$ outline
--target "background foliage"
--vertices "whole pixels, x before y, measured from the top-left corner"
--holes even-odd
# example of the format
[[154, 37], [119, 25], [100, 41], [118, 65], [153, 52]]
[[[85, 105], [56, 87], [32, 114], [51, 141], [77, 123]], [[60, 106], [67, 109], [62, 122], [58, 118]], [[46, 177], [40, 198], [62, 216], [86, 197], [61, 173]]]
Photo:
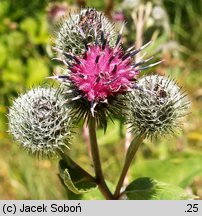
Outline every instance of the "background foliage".
[[[152, 38], [155, 42], [146, 50], [150, 54], [155, 54], [156, 59], [165, 59], [164, 63], [150, 71], [176, 78], [187, 92], [192, 103], [191, 114], [187, 118], [182, 131], [174, 137], [164, 138], [154, 141], [146, 140], [140, 150], [133, 166], [130, 171], [128, 179], [146, 176], [183, 187], [189, 192], [198, 195], [202, 200], [202, 89], [202, 60], [202, 1], [195, 0], [191, 1], [187, 0], [176, 1], [172, 0], [154, 0], [150, 1], [138, 0], [115, 1], [111, 0], [104, 1], [80, 0], [75, 1], [69, 0], [67, 4], [69, 9], [75, 10], [81, 6], [94, 7], [103, 11], [114, 21], [117, 26], [121, 25], [117, 15], [121, 15], [128, 21], [124, 33], [124, 40], [127, 46], [134, 44], [136, 36], [136, 28], [133, 17], [141, 4], [152, 8], [150, 16], [145, 25], [142, 39], [144, 43]], [[48, 82], [45, 78], [58, 70], [56, 63], [51, 60], [53, 53], [51, 49], [51, 34], [54, 28], [48, 13], [49, 4], [56, 1], [46, 0], [42, 1], [38, 0], [33, 1], [21, 0], [0, 0], [0, 7], [0, 166], [0, 199], [66, 199], [73, 196], [59, 184], [57, 163], [59, 159], [47, 160], [38, 160], [19, 149], [18, 145], [12, 141], [12, 137], [7, 132], [7, 119], [6, 115], [13, 98], [31, 87]], [[98, 134], [104, 171], [109, 184], [113, 189], [122, 166], [125, 135], [125, 127], [118, 118], [114, 123], [110, 123], [106, 134], [99, 128]], [[91, 169], [85, 136], [81, 125], [77, 130], [70, 153], [72, 157], [89, 170]], [[103, 198], [95, 191], [83, 197], [85, 199], [99, 199]], [[154, 8], [161, 9], [162, 15], [158, 20]], [[82, 198], [74, 195], [73, 199]]]

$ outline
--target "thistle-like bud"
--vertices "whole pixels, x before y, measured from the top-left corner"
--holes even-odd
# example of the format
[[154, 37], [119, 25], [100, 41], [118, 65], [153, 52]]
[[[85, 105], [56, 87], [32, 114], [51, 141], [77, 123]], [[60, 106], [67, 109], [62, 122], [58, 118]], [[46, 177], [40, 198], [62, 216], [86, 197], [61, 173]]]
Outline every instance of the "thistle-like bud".
[[181, 92], [181, 88], [177, 85], [175, 81], [165, 77], [156, 75], [150, 75], [142, 78], [138, 80], [137, 89], [130, 94], [130, 113], [128, 116], [128, 122], [131, 126], [132, 131], [138, 134], [145, 134], [146, 137], [156, 137], [160, 135], [166, 135], [171, 133], [181, 126], [181, 121], [183, 116], [187, 115], [187, 109], [190, 104], [185, 94]]
[[64, 106], [65, 100], [57, 90], [53, 88], [43, 88], [39, 87], [29, 91], [25, 94], [18, 97], [14, 102], [13, 106], [10, 108], [8, 116], [9, 122], [9, 132], [14, 135], [15, 140], [19, 142], [23, 148], [27, 150], [31, 153], [36, 154], [39, 156], [50, 156], [56, 153], [57, 150], [62, 151], [63, 146], [68, 148], [69, 141], [71, 134], [70, 130], [71, 124], [71, 120], [67, 106]]
[[[100, 34], [101, 30], [103, 31], [104, 35], [104, 37], [110, 36], [111, 39], [114, 37], [114, 26], [102, 13], [95, 10], [96, 9], [88, 8], [90, 9], [85, 9], [81, 10], [79, 14], [76, 14], [70, 15], [70, 17], [62, 23], [59, 30], [56, 35], [56, 50], [60, 50], [63, 52], [71, 52], [72, 54], [76, 54], [80, 55], [82, 53], [86, 50], [85, 44], [87, 45], [88, 43], [96, 41], [101, 41], [101, 37]], [[115, 40], [110, 40], [112, 44]]]

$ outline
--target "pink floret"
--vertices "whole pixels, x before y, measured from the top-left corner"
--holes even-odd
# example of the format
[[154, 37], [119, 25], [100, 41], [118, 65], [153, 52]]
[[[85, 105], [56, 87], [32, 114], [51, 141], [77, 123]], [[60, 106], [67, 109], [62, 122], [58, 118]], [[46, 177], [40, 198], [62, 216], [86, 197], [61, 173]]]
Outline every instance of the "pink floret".
[[78, 59], [77, 63], [74, 63], [72, 67], [71, 79], [74, 84], [83, 94], [89, 101], [94, 101], [98, 102], [100, 101], [104, 101], [110, 96], [114, 96], [118, 94], [122, 94], [128, 91], [132, 88], [134, 79], [138, 73], [138, 71], [134, 69], [131, 57], [123, 58], [123, 53], [121, 48], [116, 49], [106, 46], [103, 50], [103, 46], [94, 45], [88, 47], [88, 51], [81, 57], [76, 58]]

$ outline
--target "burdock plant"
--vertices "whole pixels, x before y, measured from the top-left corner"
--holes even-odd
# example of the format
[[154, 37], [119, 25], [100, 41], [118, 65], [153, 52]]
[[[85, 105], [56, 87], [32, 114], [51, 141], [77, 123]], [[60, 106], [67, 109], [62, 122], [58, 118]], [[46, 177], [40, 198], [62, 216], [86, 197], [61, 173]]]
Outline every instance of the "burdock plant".
[[[123, 187], [123, 183], [132, 161], [139, 147], [145, 138], [162, 136], [173, 133], [180, 125], [182, 117], [186, 115], [189, 102], [186, 96], [174, 81], [166, 77], [154, 75], [139, 78], [141, 71], [159, 63], [147, 64], [152, 58], [139, 61], [135, 61], [135, 55], [143, 50], [150, 42], [135, 50], [133, 46], [127, 50], [123, 49], [122, 39], [123, 26], [117, 34], [113, 26], [103, 14], [91, 8], [81, 10], [80, 14], [72, 15], [62, 23], [56, 35], [56, 43], [54, 47], [57, 53], [57, 59], [64, 63], [64, 69], [61, 74], [48, 77], [61, 82], [57, 89], [40, 87], [29, 91], [15, 100], [9, 112], [9, 121], [10, 131], [18, 142], [26, 149], [32, 153], [37, 153], [41, 155], [49, 155], [56, 153], [62, 158], [59, 163], [60, 178], [69, 191], [80, 194], [97, 187], [106, 199], [187, 199], [192, 198], [180, 188], [174, 185], [170, 191], [170, 185], [148, 178], [142, 178], [134, 180], [127, 186]], [[100, 125], [106, 130], [109, 117], [113, 119], [113, 115], [123, 118], [130, 127], [134, 137], [128, 149], [120, 177], [113, 193], [109, 188], [103, 174], [96, 134], [96, 128]], [[69, 146], [71, 135], [71, 127], [81, 121], [87, 122], [89, 132], [90, 148], [95, 175], [87, 172], [77, 162], [70, 158], [66, 150]], [[147, 193], [143, 192], [146, 186]]]

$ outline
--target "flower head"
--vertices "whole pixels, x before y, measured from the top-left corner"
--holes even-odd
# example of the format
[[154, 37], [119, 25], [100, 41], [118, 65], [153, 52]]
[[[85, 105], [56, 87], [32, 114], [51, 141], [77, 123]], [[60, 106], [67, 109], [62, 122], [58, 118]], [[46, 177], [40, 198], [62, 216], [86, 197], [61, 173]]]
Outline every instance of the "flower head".
[[[139, 71], [155, 65], [159, 63], [159, 62], [138, 68], [143, 64], [147, 63], [151, 58], [139, 62], [134, 60], [134, 56], [150, 44], [150, 42], [146, 44], [138, 49], [132, 47], [127, 50], [122, 49], [122, 34], [124, 25], [116, 36], [116, 40], [114, 42], [114, 37], [108, 29], [109, 24], [103, 21], [103, 16], [93, 9], [90, 9], [85, 12], [82, 19], [84, 20], [79, 28], [74, 27], [74, 30], [77, 29], [77, 35], [80, 39], [77, 43], [82, 43], [82, 48], [78, 54], [62, 46], [62, 44], [66, 43], [65, 38], [61, 39], [61, 43], [61, 48], [56, 50], [62, 55], [58, 59], [64, 63], [66, 67], [66, 69], [61, 75], [52, 77], [62, 82], [66, 96], [66, 97], [72, 105], [79, 118], [84, 118], [94, 117], [106, 128], [106, 117], [112, 113], [116, 115], [120, 115], [125, 106], [126, 100], [125, 94], [130, 91], [136, 86], [135, 82]], [[89, 35], [92, 30], [92, 40], [89, 40]]]
[[176, 129], [180, 127], [182, 118], [184, 116], [187, 114], [187, 110], [189, 106], [189, 102], [187, 99], [185, 94], [181, 92], [181, 88], [172, 80], [168, 78], [162, 76], [154, 75], [150, 75], [142, 78], [138, 80], [137, 89], [131, 93], [130, 98], [130, 112], [128, 116], [128, 121], [131, 125], [131, 129], [136, 133], [140, 134], [144, 134], [148, 137], [156, 137], [159, 135], [166, 135], [173, 132]]
[[15, 100], [13, 106], [10, 108], [8, 117], [9, 119], [9, 130], [13, 135], [16, 141], [18, 141], [21, 145], [24, 148], [30, 152], [39, 156], [45, 155], [49, 156], [53, 154], [58, 150], [62, 150], [63, 147], [68, 147], [69, 140], [70, 134], [71, 119], [69, 115], [69, 109], [64, 104], [64, 98], [58, 93], [56, 89], [52, 88], [44, 88], [38, 87], [27, 92], [26, 94], [22, 95]]

